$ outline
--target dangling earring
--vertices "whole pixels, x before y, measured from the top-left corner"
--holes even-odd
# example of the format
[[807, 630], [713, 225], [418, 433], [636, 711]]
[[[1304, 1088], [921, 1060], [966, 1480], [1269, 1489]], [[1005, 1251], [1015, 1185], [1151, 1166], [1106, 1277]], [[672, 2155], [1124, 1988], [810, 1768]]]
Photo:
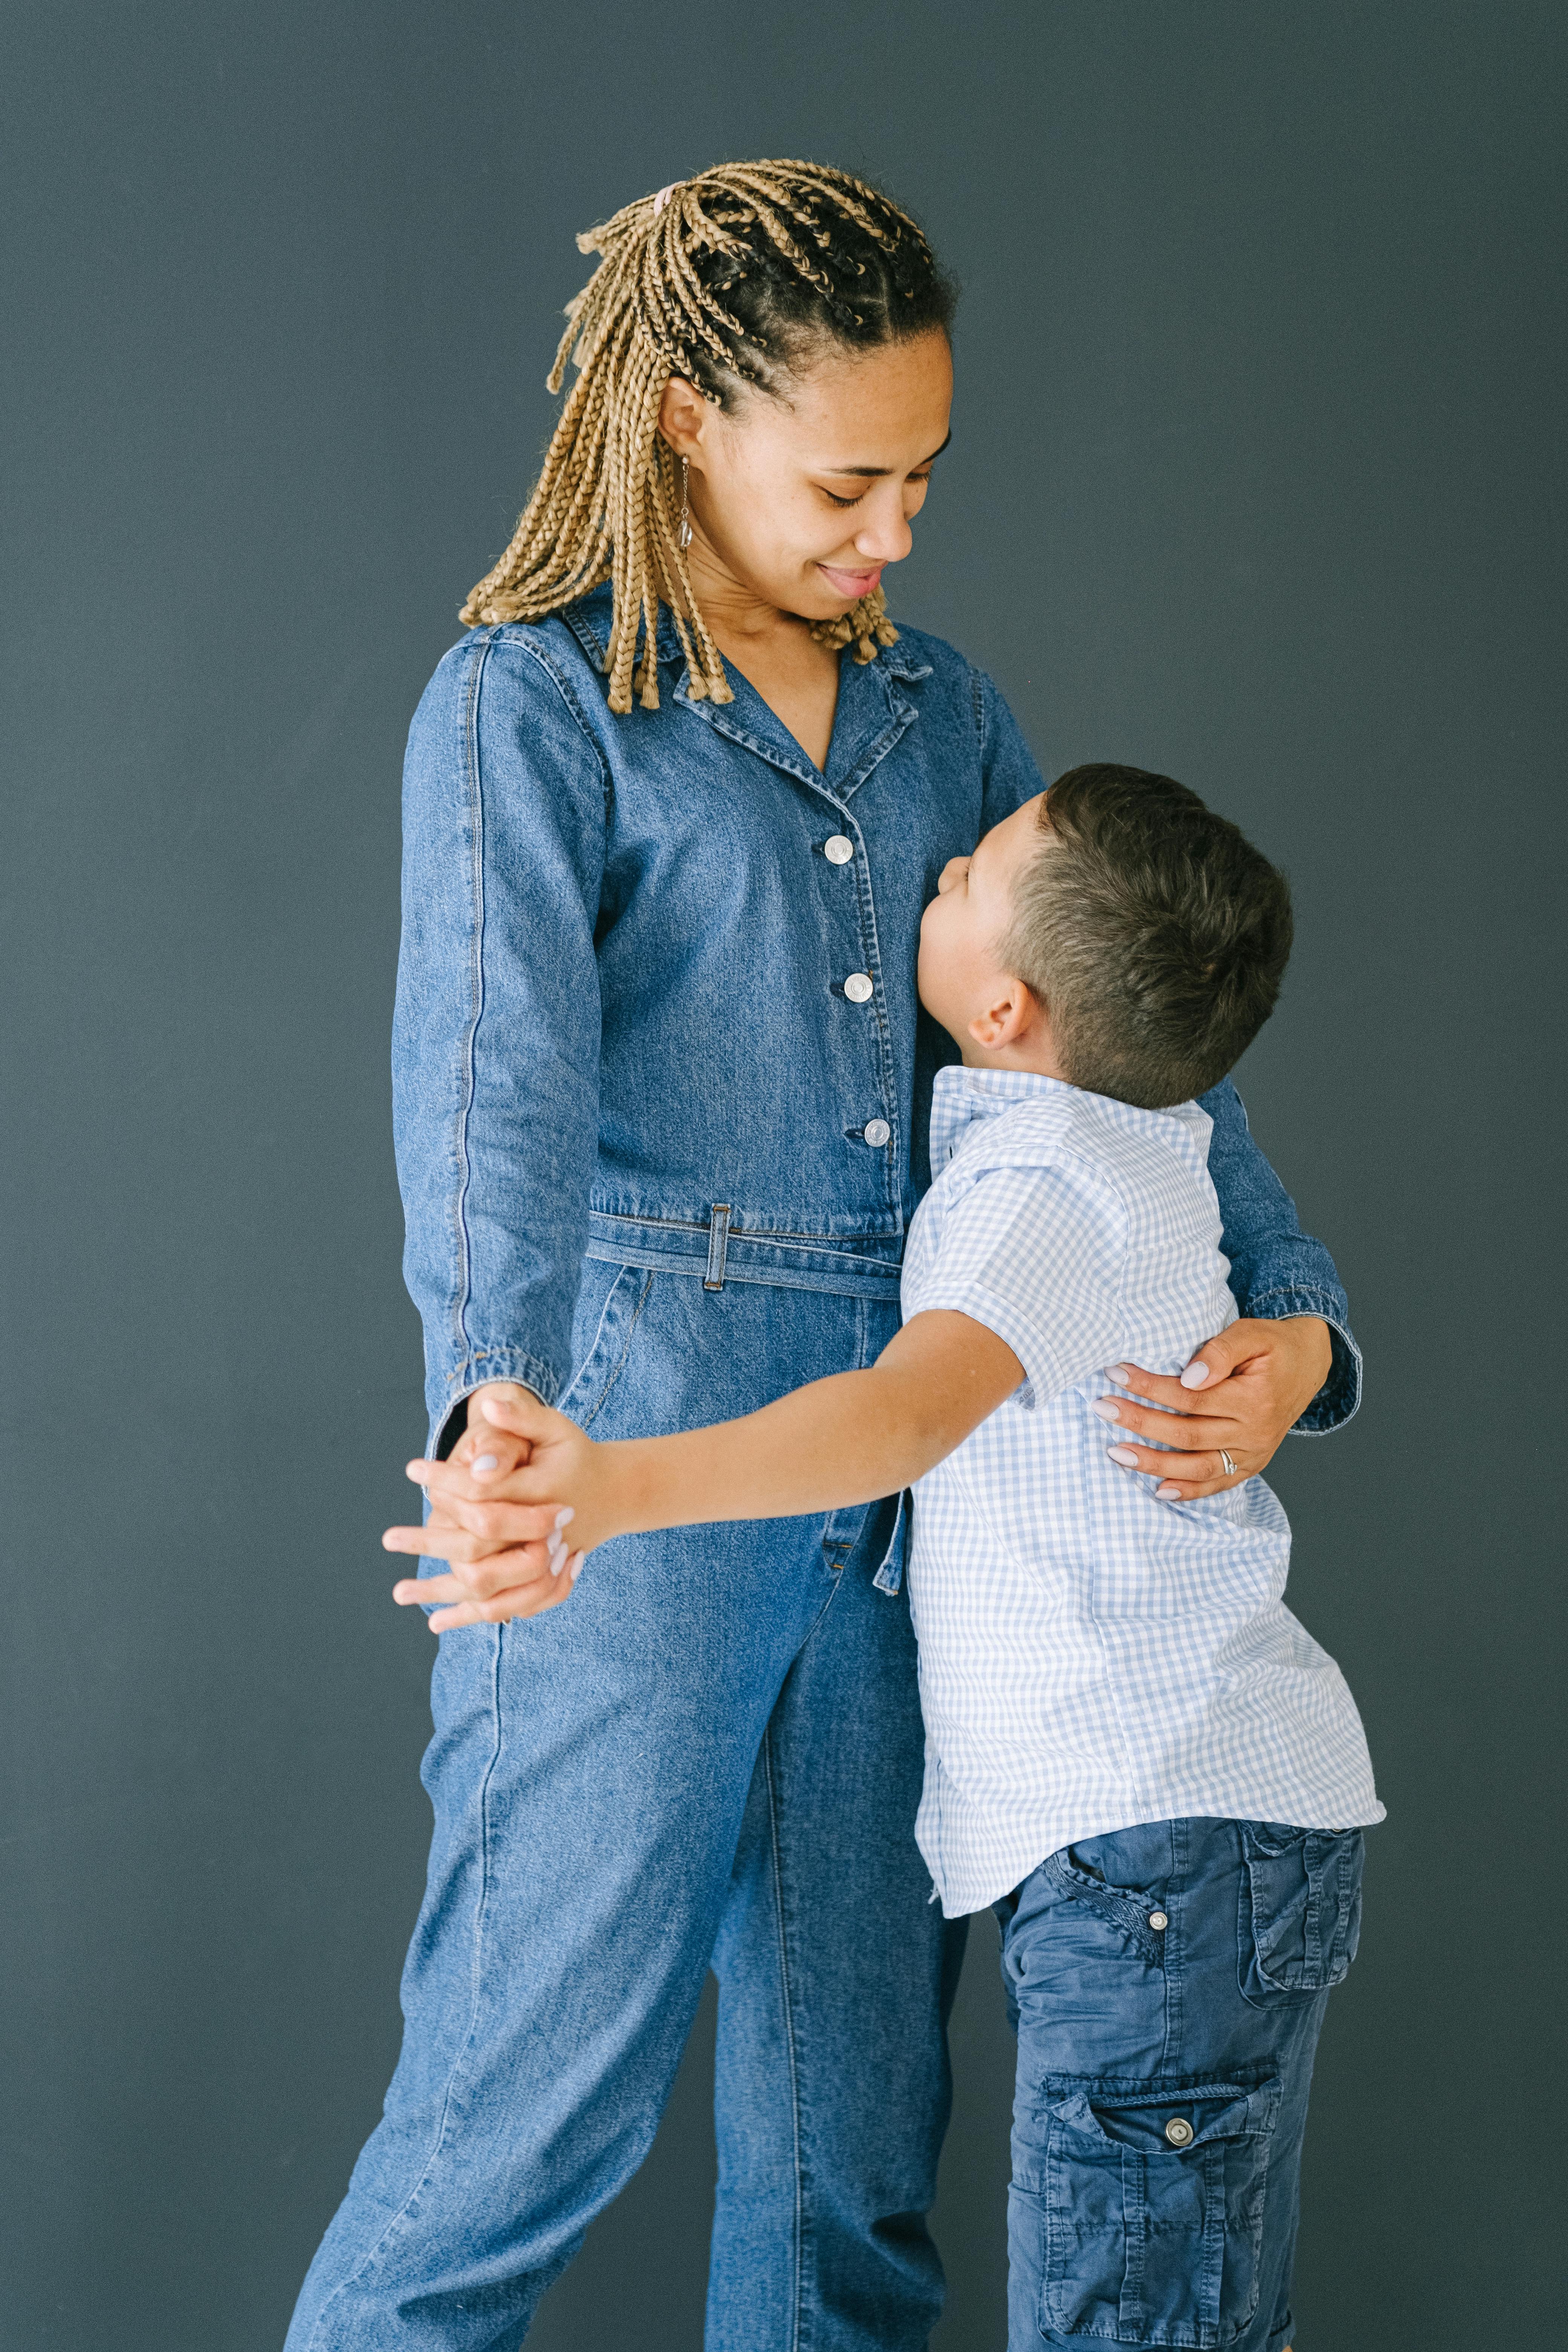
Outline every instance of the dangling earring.
[[678, 544], [683, 551], [690, 545], [692, 535], [689, 509], [689, 459], [683, 456], [680, 460], [681, 477], [681, 501], [678, 532]]

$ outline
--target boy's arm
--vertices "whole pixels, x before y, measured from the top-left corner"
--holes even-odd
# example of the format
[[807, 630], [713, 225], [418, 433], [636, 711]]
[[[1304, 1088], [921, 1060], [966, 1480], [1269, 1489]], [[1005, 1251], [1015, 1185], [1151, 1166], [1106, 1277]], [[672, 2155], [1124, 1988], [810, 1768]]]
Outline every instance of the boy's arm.
[[385, 1548], [444, 1559], [451, 1574], [400, 1583], [395, 1593], [399, 1601], [444, 1604], [430, 1621], [434, 1631], [536, 1612], [567, 1596], [562, 1512], [570, 1512], [571, 1549], [583, 1553], [618, 1535], [689, 1524], [792, 1516], [848, 1507], [900, 1491], [943, 1459], [1023, 1381], [1026, 1370], [1013, 1349], [987, 1326], [961, 1312], [940, 1308], [913, 1317], [872, 1367], [816, 1381], [742, 1419], [666, 1437], [594, 1444], [573, 1423], [526, 1395], [487, 1397], [480, 1412], [497, 1429], [529, 1441], [531, 1458], [499, 1486], [451, 1463], [412, 1463], [408, 1474], [428, 1488], [436, 1510], [426, 1527], [388, 1529]]
[[874, 1367], [818, 1381], [741, 1420], [661, 1439], [602, 1445], [616, 1524], [590, 1538], [699, 1522], [789, 1516], [846, 1507], [899, 1492], [944, 1458], [1023, 1381], [1025, 1371], [1013, 1349], [991, 1329], [965, 1314], [944, 1310], [917, 1316], [900, 1329]]

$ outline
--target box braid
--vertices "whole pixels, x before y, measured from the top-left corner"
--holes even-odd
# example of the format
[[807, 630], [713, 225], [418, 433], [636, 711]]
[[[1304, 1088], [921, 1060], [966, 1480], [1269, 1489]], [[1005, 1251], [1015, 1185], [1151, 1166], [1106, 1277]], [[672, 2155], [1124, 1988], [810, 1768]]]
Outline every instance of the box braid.
[[[501, 560], [471, 593], [459, 615], [468, 625], [542, 618], [610, 577], [615, 603], [607, 660], [610, 709], [658, 708], [656, 632], [660, 602], [670, 608], [689, 667], [691, 696], [730, 701], [722, 659], [699, 609], [679, 539], [676, 460], [657, 429], [664, 389], [671, 374], [690, 381], [713, 405], [731, 412], [748, 387], [777, 394], [825, 341], [855, 352], [950, 326], [955, 297], [914, 221], [878, 190], [829, 166], [779, 161], [721, 165], [631, 205], [576, 242], [602, 260], [573, 303], [547, 385], [559, 393], [569, 357], [578, 370], [527, 508]], [[862, 664], [897, 639], [879, 589], [812, 633], [830, 647], [850, 645]]]

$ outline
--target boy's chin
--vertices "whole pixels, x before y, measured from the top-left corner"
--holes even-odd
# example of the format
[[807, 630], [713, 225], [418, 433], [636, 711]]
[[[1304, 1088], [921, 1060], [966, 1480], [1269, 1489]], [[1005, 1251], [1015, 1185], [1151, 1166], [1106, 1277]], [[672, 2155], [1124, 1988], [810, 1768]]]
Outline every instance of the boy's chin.
[[954, 1046], [962, 1053], [969, 1041], [967, 1029], [954, 1031], [935, 1004], [929, 1001], [924, 992], [916, 989], [921, 1007], [944, 1033]]

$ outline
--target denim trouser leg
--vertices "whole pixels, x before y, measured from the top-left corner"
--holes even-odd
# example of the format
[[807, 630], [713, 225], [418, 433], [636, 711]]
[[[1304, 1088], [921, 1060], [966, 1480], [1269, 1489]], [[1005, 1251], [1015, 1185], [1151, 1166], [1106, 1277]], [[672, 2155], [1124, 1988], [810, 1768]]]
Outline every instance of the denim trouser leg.
[[951, 2097], [944, 2028], [962, 1962], [967, 1921], [942, 1922], [910, 1831], [924, 1763], [919, 1708], [892, 1707], [875, 1694], [914, 1689], [915, 1645], [905, 1603], [878, 1591], [852, 1559], [826, 1613], [795, 1661], [763, 1740], [715, 1960], [721, 1989], [717, 2095], [720, 2176], [708, 2311], [707, 2352], [763, 2352], [763, 2347], [877, 2346], [881, 2352], [919, 2352], [942, 2311], [942, 2270], [925, 2227]]
[[[711, 1958], [722, 1979], [719, 2110], [722, 2172], [708, 2330], [713, 2352], [916, 2352], [940, 2305], [940, 2270], [923, 2227], [949, 2097], [942, 2021], [956, 1941], [937, 1915], [911, 1835], [921, 1738], [907, 1608], [870, 1585], [889, 1515], [874, 1512], [627, 1538], [595, 1553], [568, 1606], [505, 1629], [468, 1628], [440, 1641], [425, 1776], [437, 1814], [427, 1891], [404, 1976], [405, 2045], [385, 2106], [301, 2293], [288, 2352], [510, 2352], [590, 2221], [621, 2189], [649, 2147]], [[578, 1311], [580, 1373], [563, 1403], [599, 1437], [656, 1432], [744, 1412], [808, 1379], [871, 1360], [893, 1332], [893, 1310], [878, 1303], [734, 1283], [711, 1295], [696, 1280], [588, 1264]]]
[[1009, 2229], [1009, 2352], [1105, 2343], [1279, 2352], [1288, 2341], [1301, 2151], [1312, 2065], [1329, 1990], [1348, 1969], [1359, 1927], [1363, 1833], [1205, 1819], [1157, 1822], [1088, 1840], [1048, 1858], [1004, 1906], [1004, 1970], [1019, 2036]]

